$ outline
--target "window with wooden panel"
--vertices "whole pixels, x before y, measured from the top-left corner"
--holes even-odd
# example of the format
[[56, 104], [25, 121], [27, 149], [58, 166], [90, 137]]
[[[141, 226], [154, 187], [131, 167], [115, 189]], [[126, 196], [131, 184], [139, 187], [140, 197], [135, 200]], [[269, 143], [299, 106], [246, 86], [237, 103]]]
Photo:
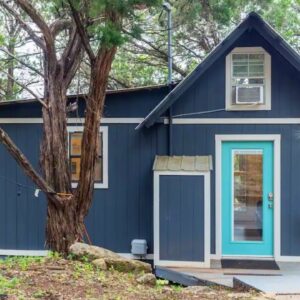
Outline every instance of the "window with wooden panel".
[[[71, 174], [72, 182], [72, 186], [76, 188], [80, 173], [81, 153], [81, 147], [83, 131], [83, 127], [68, 127], [69, 135], [69, 151]], [[95, 171], [95, 188], [107, 188], [107, 131], [107, 127], [101, 127], [100, 130], [98, 145], [97, 154], [98, 154], [96, 162]]]

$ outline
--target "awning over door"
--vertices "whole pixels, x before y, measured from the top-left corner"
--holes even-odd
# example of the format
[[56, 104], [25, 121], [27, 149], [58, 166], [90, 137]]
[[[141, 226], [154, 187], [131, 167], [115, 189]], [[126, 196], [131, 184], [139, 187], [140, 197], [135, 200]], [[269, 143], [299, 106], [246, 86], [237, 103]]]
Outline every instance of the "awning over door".
[[212, 163], [212, 156], [207, 156], [156, 156], [153, 167], [153, 171], [193, 171], [204, 172], [213, 170]]

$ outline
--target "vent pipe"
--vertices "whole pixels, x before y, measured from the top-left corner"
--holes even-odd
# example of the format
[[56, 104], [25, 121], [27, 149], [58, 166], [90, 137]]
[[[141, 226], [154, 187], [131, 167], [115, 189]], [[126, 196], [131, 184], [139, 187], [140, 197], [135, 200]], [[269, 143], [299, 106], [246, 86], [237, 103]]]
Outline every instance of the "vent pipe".
[[[167, 21], [168, 31], [168, 80], [169, 92], [171, 92], [172, 88], [172, 70], [173, 66], [172, 47], [172, 18], [171, 7], [170, 3], [166, 2], [163, 3], [163, 7], [166, 11], [167, 13], [168, 23]], [[172, 105], [169, 109], [169, 130], [168, 134], [169, 156], [173, 156], [172, 137], [172, 109]]]

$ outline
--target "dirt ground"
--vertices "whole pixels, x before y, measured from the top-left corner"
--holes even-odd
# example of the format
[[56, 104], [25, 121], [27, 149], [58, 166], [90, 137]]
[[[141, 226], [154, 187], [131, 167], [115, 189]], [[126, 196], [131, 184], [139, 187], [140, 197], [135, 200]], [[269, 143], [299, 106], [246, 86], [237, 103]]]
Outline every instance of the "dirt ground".
[[171, 285], [166, 281], [158, 279], [155, 286], [138, 284], [136, 280], [140, 274], [124, 273], [120, 273], [114, 270], [102, 271], [97, 269], [91, 264], [87, 262], [81, 262], [60, 258], [57, 254], [50, 257], [42, 258], [27, 258], [21, 257], [4, 259], [0, 261], [0, 300], [5, 299], [11, 300], [16, 299], [23, 299], [25, 300], [32, 299], [65, 300], [88, 299], [116, 299], [114, 300], [129, 299], [140, 300], [147, 299], [195, 299], [212, 299], [216, 300], [231, 299], [269, 299], [262, 295], [252, 292], [248, 293], [238, 292], [218, 287], [209, 288], [207, 287], [194, 287], [186, 288], [176, 285]]

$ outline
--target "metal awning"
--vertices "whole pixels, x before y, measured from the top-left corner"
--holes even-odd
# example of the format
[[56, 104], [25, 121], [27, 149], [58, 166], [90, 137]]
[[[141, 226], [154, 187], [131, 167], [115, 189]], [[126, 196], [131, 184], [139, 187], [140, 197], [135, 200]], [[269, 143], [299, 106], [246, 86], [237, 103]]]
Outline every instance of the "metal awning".
[[209, 171], [213, 169], [212, 162], [212, 156], [210, 155], [208, 156], [156, 156], [155, 159], [153, 166], [153, 171], [203, 171]]

